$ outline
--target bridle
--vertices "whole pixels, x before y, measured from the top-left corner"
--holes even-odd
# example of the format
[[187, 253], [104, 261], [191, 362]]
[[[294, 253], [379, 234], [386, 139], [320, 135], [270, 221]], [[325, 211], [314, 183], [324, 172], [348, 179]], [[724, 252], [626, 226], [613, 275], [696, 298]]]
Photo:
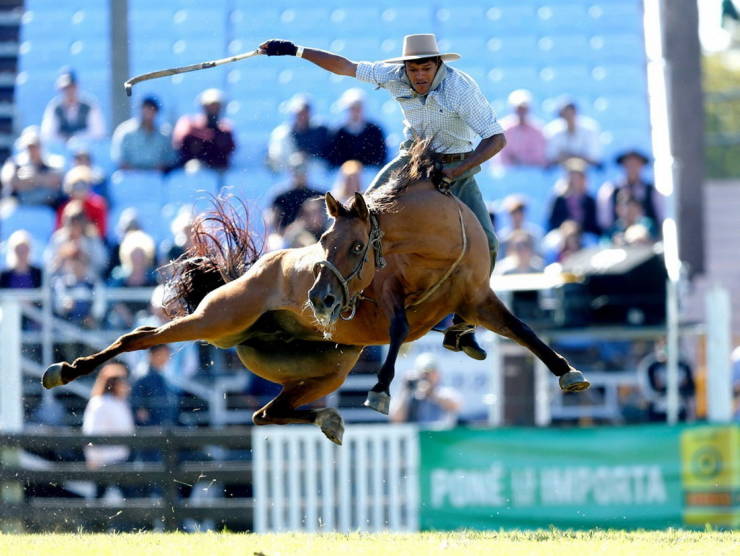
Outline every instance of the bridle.
[[[382, 241], [383, 234], [376, 216], [371, 212], [369, 213], [370, 225], [369, 238], [363, 249], [361, 259], [349, 275], [345, 278], [337, 267], [327, 259], [317, 262], [314, 266], [314, 270], [324, 267], [333, 273], [342, 288], [342, 305], [339, 314], [343, 320], [350, 320], [355, 316], [357, 303], [361, 299], [370, 299], [363, 296], [363, 290], [350, 297], [349, 286], [349, 282], [360, 275], [369, 256], [369, 249], [372, 245], [374, 251], [375, 269], [381, 269], [385, 267], [386, 263], [382, 253]], [[345, 316], [348, 310], [349, 314]]]

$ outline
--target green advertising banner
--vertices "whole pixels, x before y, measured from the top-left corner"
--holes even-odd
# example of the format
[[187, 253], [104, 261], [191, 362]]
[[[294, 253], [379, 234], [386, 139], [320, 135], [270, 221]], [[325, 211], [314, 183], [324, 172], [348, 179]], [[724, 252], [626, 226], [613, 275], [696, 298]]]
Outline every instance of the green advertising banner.
[[560, 528], [653, 528], [701, 526], [705, 523], [733, 527], [740, 527], [740, 427], [679, 427], [645, 425], [632, 427], [605, 427], [585, 429], [457, 429], [446, 431], [421, 431], [420, 436], [420, 527], [426, 530], [533, 528], [553, 526]]

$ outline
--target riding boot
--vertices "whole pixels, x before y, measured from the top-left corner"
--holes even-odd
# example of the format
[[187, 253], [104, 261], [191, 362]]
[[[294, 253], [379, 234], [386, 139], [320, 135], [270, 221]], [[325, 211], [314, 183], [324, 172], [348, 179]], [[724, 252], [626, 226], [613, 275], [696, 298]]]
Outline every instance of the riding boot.
[[446, 330], [443, 341], [443, 346], [452, 351], [462, 351], [470, 357], [476, 360], [482, 360], [486, 359], [487, 355], [486, 351], [478, 344], [474, 334], [475, 330], [474, 326], [466, 322], [458, 316], [454, 314], [453, 321], [453, 325]]

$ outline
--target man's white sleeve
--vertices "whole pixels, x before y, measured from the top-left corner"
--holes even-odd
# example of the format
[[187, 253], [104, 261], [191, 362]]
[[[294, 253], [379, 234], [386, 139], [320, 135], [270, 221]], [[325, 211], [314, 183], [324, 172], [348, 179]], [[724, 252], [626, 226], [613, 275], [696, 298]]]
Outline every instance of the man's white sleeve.
[[494, 110], [477, 85], [472, 85], [465, 93], [460, 95], [458, 101], [458, 113], [465, 123], [477, 134], [484, 139], [504, 132], [503, 128], [497, 119]]
[[398, 65], [382, 63], [383, 62], [359, 62], [357, 65], [356, 78], [361, 81], [373, 84], [378, 87], [382, 87], [394, 78], [398, 72]]

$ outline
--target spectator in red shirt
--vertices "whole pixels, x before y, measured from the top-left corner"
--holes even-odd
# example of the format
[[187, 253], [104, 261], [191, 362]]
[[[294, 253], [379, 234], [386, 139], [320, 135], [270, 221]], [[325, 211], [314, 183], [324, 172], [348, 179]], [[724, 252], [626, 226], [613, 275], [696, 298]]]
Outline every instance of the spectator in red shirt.
[[94, 224], [100, 237], [105, 239], [107, 230], [107, 214], [108, 208], [105, 199], [91, 190], [96, 179], [91, 168], [86, 166], [76, 166], [66, 173], [63, 187], [68, 199], [57, 211], [57, 218], [56, 229], [60, 229], [62, 222], [62, 215], [67, 204], [75, 200], [82, 202], [85, 214], [90, 222]]
[[499, 160], [505, 166], [527, 166], [544, 167], [546, 163], [546, 140], [540, 124], [530, 117], [530, 109], [532, 102], [532, 96], [530, 92], [524, 89], [519, 89], [512, 92], [508, 97], [508, 101], [514, 113], [503, 118], [501, 123], [505, 131], [506, 145], [499, 155]]
[[193, 159], [198, 160], [208, 167], [217, 170], [225, 170], [229, 168], [231, 155], [236, 147], [233, 135], [231, 123], [221, 118], [221, 114], [224, 101], [224, 94], [218, 89], [208, 89], [199, 94], [199, 102], [203, 109], [203, 113], [195, 115], [184, 115], [178, 120], [173, 133], [173, 146], [178, 153], [181, 166]]

